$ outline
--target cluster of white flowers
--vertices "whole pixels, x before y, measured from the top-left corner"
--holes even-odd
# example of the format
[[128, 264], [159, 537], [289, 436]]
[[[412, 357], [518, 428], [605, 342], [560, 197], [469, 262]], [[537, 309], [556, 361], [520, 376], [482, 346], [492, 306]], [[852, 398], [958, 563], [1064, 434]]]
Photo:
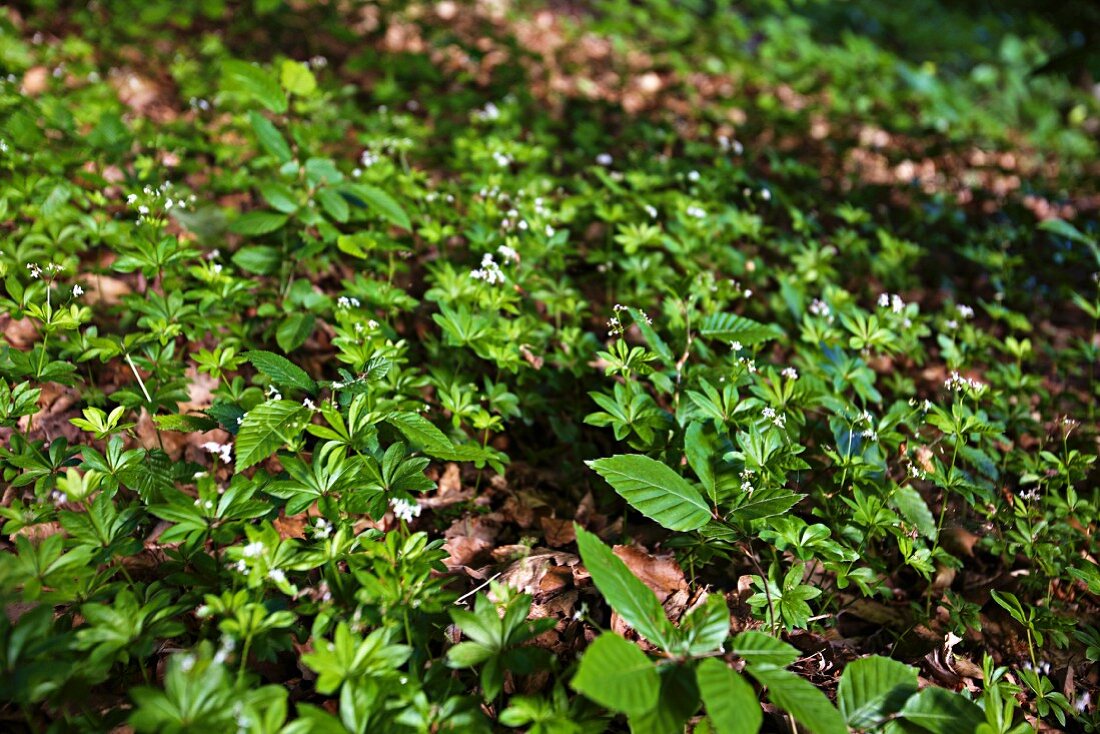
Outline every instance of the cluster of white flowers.
[[701, 177], [700, 173], [696, 170], [691, 170], [687, 175], [688, 180], [694, 183], [699, 181]]
[[742, 491], [750, 495], [752, 494], [755, 488], [751, 481], [755, 473], [753, 470], [745, 468], [740, 474], [740, 478], [742, 479], [741, 488]]
[[317, 407], [311, 399], [307, 397], [302, 402], [302, 406], [312, 411], [317, 409]]
[[192, 96], [189, 100], [189, 105], [191, 109], [204, 112], [210, 110], [212, 106], [210, 102], [206, 99]]
[[514, 162], [514, 158], [510, 155], [506, 153], [498, 151], [494, 151], [492, 156], [497, 165], [503, 168], [507, 168]]
[[267, 387], [267, 396], [274, 400], [281, 400], [282, 396], [278, 389], [273, 385], [269, 384]]
[[829, 305], [822, 300], [814, 298], [809, 307], [810, 313], [816, 316], [824, 318], [831, 323], [833, 319]]
[[9, 149], [8, 143], [2, 139], [0, 139], [0, 153], [7, 153]]
[[201, 499], [196, 499], [194, 502], [194, 506], [199, 507], [207, 511], [213, 511], [215, 507], [215, 503], [211, 500], [202, 501]]
[[361, 306], [361, 302], [357, 298], [353, 297], [342, 296], [337, 299], [337, 308], [348, 309], [353, 307], [357, 308]]
[[235, 650], [236, 644], [235, 639], [227, 635], [222, 635], [219, 641], [219, 646], [212, 661], [218, 665], [222, 664], [228, 659], [230, 654]]
[[490, 285], [495, 285], [506, 281], [506, 277], [491, 253], [485, 253], [482, 258], [481, 267], [471, 271], [470, 276], [476, 280], [481, 280]]
[[[615, 314], [608, 320], [607, 325], [609, 329], [608, 336], [613, 337], [622, 335], [625, 330], [625, 326], [622, 321], [620, 314], [625, 311], [629, 311], [631, 307], [616, 303], [613, 308]], [[643, 310], [637, 309], [638, 313], [648, 326], [653, 324], [653, 319]]]
[[271, 568], [268, 572], [268, 578], [278, 584], [287, 583], [287, 578], [285, 572], [281, 569], [277, 568]]
[[1019, 497], [1023, 500], [1031, 502], [1037, 501], [1042, 496], [1039, 487], [1037, 486], [1030, 489], [1019, 493]]
[[656, 219], [658, 216], [658, 210], [651, 205], [646, 204], [644, 207], [645, 212], [648, 214], [651, 219]]
[[771, 421], [777, 428], [784, 428], [786, 421], [785, 415], [778, 413], [772, 407], [765, 407], [762, 411], [762, 417], [767, 420]]
[[1025, 662], [1023, 666], [1024, 670], [1038, 672], [1044, 675], [1049, 675], [1051, 671], [1051, 664], [1047, 661], [1043, 660], [1037, 666], [1033, 666], [1031, 662]]
[[203, 444], [202, 448], [208, 452], [217, 455], [222, 462], [227, 464], [231, 462], [232, 448], [232, 444], [222, 444], [212, 441]]
[[1090, 692], [1086, 690], [1077, 698], [1074, 704], [1075, 711], [1079, 714], [1084, 714], [1090, 705], [1091, 699]]
[[698, 206], [693, 205], [686, 208], [685, 212], [688, 216], [693, 217], [698, 219], [702, 219], [706, 218], [707, 214], [705, 210]]
[[314, 526], [314, 533], [317, 537], [328, 538], [331, 534], [333, 530], [333, 526], [329, 521], [322, 517], [318, 517], [315, 521]]
[[721, 150], [725, 152], [732, 152], [736, 155], [741, 155], [744, 150], [742, 143], [725, 135], [719, 135], [717, 139]]
[[906, 305], [899, 295], [883, 293], [879, 296], [877, 304], [881, 308], [890, 308], [893, 313], [900, 313], [905, 310]]
[[407, 523], [411, 522], [414, 518], [419, 517], [422, 511], [422, 507], [417, 502], [409, 502], [403, 499], [394, 499], [390, 501], [390, 505], [395, 517]]
[[322, 69], [328, 66], [328, 62], [327, 58], [321, 55], [316, 55], [307, 60], [307, 65], [314, 69]]
[[497, 105], [490, 101], [486, 103], [483, 108], [474, 112], [474, 118], [484, 121], [493, 121], [498, 119], [501, 113]]
[[741, 296], [746, 299], [750, 298], [753, 294], [753, 290], [749, 288], [743, 288], [739, 281], [734, 279], [730, 279], [730, 283], [734, 291], [739, 291]]
[[965, 319], [969, 319], [973, 318], [975, 312], [973, 308], [967, 305], [960, 304], [955, 307], [960, 316]]
[[[933, 405], [932, 401], [925, 399], [920, 403], [921, 410], [926, 413], [932, 409]], [[918, 401], [914, 398], [910, 398], [908, 403], [911, 407], [915, 407], [918, 405]]]
[[739, 341], [735, 340], [730, 342], [730, 347], [732, 352], [740, 352], [743, 348], [743, 344]]
[[922, 480], [926, 478], [926, 472], [919, 467], [906, 457], [908, 462], [907, 467], [907, 473], [910, 478]]
[[255, 541], [246, 545], [242, 550], [242, 555], [246, 558], [258, 558], [264, 555], [267, 546], [261, 541]]
[[956, 371], [952, 371], [947, 380], [945, 380], [944, 385], [947, 389], [953, 392], [958, 392], [969, 388], [977, 393], [985, 389], [986, 385], [975, 379], [963, 377]]
[[49, 277], [61, 272], [64, 268], [63, 264], [49, 263], [44, 268], [35, 263], [28, 263], [26, 266], [29, 274], [32, 279], [39, 279], [45, 276]]
[[758, 368], [754, 359], [743, 357], [739, 357], [737, 361], [741, 366], [745, 368], [748, 373], [755, 374]]
[[72, 294], [74, 298], [80, 297], [85, 293], [84, 289], [78, 284], [74, 284], [72, 290]]
[[797, 371], [794, 367], [787, 367], [781, 371], [782, 376], [793, 381], [799, 379], [799, 375]]
[[507, 245], [502, 245], [498, 247], [497, 251], [504, 259], [518, 262], [520, 259], [518, 252], [513, 248]]
[[611, 155], [605, 152], [604, 152], [597, 155], [595, 160], [598, 165], [606, 167], [611, 166], [613, 162], [613, 159]]

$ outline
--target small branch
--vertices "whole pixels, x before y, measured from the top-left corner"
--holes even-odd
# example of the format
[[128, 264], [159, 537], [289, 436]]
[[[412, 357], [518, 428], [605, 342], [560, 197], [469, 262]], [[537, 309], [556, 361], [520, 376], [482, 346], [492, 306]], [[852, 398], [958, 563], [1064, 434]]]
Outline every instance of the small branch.
[[152, 404], [152, 400], [142, 379], [136, 367], [129, 354], [127, 352], [125, 359], [137, 380], [143, 394], [148, 404]]

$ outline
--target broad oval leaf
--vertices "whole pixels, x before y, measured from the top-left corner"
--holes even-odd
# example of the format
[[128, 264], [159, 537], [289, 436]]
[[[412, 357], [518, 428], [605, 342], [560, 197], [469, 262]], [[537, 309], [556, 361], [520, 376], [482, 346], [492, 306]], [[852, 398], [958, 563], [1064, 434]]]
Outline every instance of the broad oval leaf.
[[255, 368], [281, 387], [287, 387], [299, 389], [312, 394], [316, 391], [316, 384], [303, 369], [281, 356], [270, 352], [259, 350], [254, 350], [248, 352], [244, 355]]
[[623, 561], [595, 535], [575, 525], [578, 546], [582, 560], [597, 588], [616, 612], [641, 635], [658, 646], [668, 649], [675, 632], [654, 592], [632, 573]]
[[803, 728], [815, 734], [848, 734], [848, 728], [839, 710], [834, 707], [825, 694], [804, 678], [785, 669], [768, 666], [751, 666], [747, 669], [759, 682], [768, 687], [769, 700], [792, 715]]
[[263, 403], [249, 410], [243, 417], [236, 439], [236, 470], [240, 471], [260, 462], [269, 456], [299, 433], [307, 421], [298, 422], [307, 410], [299, 403], [285, 400], [275, 400]]
[[700, 663], [696, 672], [698, 686], [708, 715], [717, 734], [756, 734], [763, 722], [762, 710], [755, 690], [741, 675], [716, 658], [708, 658]]
[[641, 715], [656, 707], [660, 689], [660, 680], [655, 666], [636, 645], [611, 632], [605, 632], [588, 647], [581, 660], [578, 671], [571, 682], [573, 688], [595, 702], [611, 710], [633, 716]]
[[343, 187], [344, 192], [357, 204], [361, 206], [367, 206], [392, 223], [406, 230], [411, 229], [411, 223], [408, 216], [404, 210], [390, 195], [378, 188], [364, 184], [348, 184]]
[[928, 687], [911, 697], [900, 711], [900, 717], [934, 734], [972, 734], [978, 726], [985, 722], [984, 712], [977, 705], [958, 694], [937, 687]]
[[852, 661], [845, 669], [839, 685], [837, 698], [840, 711], [851, 728], [869, 729], [879, 725], [892, 715], [902, 709], [908, 699], [918, 690], [916, 669], [895, 660], [880, 656], [873, 656]]
[[739, 634], [733, 639], [732, 652], [743, 658], [751, 664], [770, 665], [780, 667], [784, 667], [794, 662], [798, 657], [798, 650], [792, 646], [770, 635], [759, 631], [749, 630]]
[[698, 491], [686, 480], [665, 464], [642, 455], [618, 455], [612, 457], [586, 462], [600, 475], [632, 506], [644, 515], [670, 530], [687, 531], [698, 529], [711, 520], [712, 512]]

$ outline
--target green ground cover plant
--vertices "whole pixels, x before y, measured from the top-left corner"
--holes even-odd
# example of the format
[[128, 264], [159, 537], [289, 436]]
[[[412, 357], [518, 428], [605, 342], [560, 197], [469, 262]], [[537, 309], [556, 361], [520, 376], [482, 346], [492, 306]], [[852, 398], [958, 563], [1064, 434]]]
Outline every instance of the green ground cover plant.
[[869, 2], [345, 2], [187, 0], [70, 4], [43, 0], [0, 9], [0, 729], [36, 732], [634, 732], [993, 733], [1100, 729], [1100, 568], [1096, 406], [1100, 352], [1100, 105], [1089, 75], [1088, 26], [1067, 30], [1063, 15], [925, 0], [892, 10]]

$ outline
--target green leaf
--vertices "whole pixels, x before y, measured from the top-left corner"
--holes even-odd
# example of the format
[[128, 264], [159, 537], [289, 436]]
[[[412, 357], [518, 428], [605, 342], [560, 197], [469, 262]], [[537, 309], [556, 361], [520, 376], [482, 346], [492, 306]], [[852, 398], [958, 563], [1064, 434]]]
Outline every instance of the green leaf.
[[395, 200], [382, 190], [366, 184], [348, 184], [343, 187], [345, 192], [352, 198], [354, 203], [360, 206], [368, 206], [381, 216], [397, 226], [407, 230], [411, 228], [411, 223], [405, 211]]
[[237, 234], [248, 235], [262, 235], [276, 231], [284, 226], [288, 220], [287, 215], [266, 211], [251, 211], [237, 218], [230, 226], [230, 231]]
[[655, 594], [629, 570], [625, 563], [595, 535], [575, 525], [578, 546], [582, 560], [597, 588], [616, 612], [642, 636], [664, 649], [668, 649], [676, 633]]
[[847, 734], [848, 728], [841, 714], [823, 693], [807, 680], [787, 670], [770, 666], [750, 666], [748, 670], [759, 682], [768, 687], [768, 697], [771, 702], [790, 713], [805, 729], [816, 734]]
[[958, 694], [936, 687], [928, 687], [910, 698], [900, 712], [900, 717], [934, 734], [972, 734], [978, 726], [985, 722], [984, 712], [977, 705]]
[[784, 667], [794, 662], [798, 657], [798, 650], [792, 646], [765, 633], [753, 630], [749, 630], [739, 634], [733, 639], [732, 652], [743, 658], [751, 664], [757, 664]]
[[633, 716], [641, 715], [657, 706], [660, 684], [660, 680], [654, 663], [634, 644], [611, 632], [605, 632], [588, 647], [581, 660], [578, 671], [570, 683], [573, 688], [593, 701], [611, 710]]
[[402, 412], [392, 414], [386, 418], [386, 422], [398, 429], [411, 443], [418, 446], [428, 454], [445, 458], [442, 454], [449, 454], [453, 452], [454, 446], [450, 439], [437, 427], [421, 415], [411, 412]]
[[275, 400], [260, 404], [246, 413], [241, 423], [236, 439], [236, 470], [241, 471], [265, 459], [299, 433], [305, 422], [297, 423], [307, 411], [302, 405], [296, 402], [284, 400]]
[[838, 689], [837, 700], [841, 712], [850, 727], [858, 729], [868, 729], [878, 726], [903, 707], [908, 699], [918, 690], [916, 669], [895, 660], [880, 656], [873, 656], [852, 661], [845, 669]]
[[709, 657], [700, 663], [696, 671], [697, 683], [707, 712], [718, 734], [756, 734], [762, 725], [763, 715], [755, 690], [742, 676], [717, 659]]
[[302, 346], [308, 339], [313, 332], [316, 320], [312, 314], [306, 313], [296, 313], [290, 315], [281, 322], [276, 332], [276, 341], [281, 349], [285, 352], [290, 353]]
[[587, 462], [589, 466], [602, 476], [627, 502], [644, 515], [671, 530], [688, 531], [700, 528], [711, 519], [711, 511], [699, 492], [687, 481], [663, 463], [642, 455], [620, 455]]
[[242, 270], [249, 273], [262, 275], [274, 273], [282, 261], [282, 253], [276, 248], [268, 246], [248, 246], [242, 248], [232, 256], [233, 263]]
[[315, 393], [317, 388], [316, 384], [305, 371], [282, 356], [270, 352], [259, 350], [254, 350], [248, 352], [244, 355], [253, 366], [279, 386], [299, 389], [309, 393]]
[[639, 716], [631, 717], [629, 721], [631, 734], [671, 734], [683, 732], [685, 721], [699, 709], [699, 694], [693, 669], [682, 665], [664, 665], [659, 670], [661, 683], [657, 707]]
[[925, 538], [934, 539], [937, 532], [937, 526], [935, 518], [917, 489], [910, 485], [900, 485], [892, 495], [891, 502], [908, 522], [912, 523]]
[[287, 101], [284, 93], [273, 77], [260, 67], [240, 60], [228, 60], [222, 63], [222, 88], [229, 91], [244, 93], [254, 99], [272, 112], [282, 115], [287, 109]]
[[212, 430], [218, 427], [217, 421], [207, 417], [184, 414], [173, 414], [153, 416], [158, 429], [177, 432], [199, 432]]
[[304, 97], [312, 94], [317, 89], [317, 82], [312, 72], [306, 64], [291, 60], [283, 60], [280, 71], [280, 79], [282, 87], [289, 93]]
[[700, 337], [730, 341], [738, 341], [744, 346], [750, 346], [771, 339], [782, 337], [784, 333], [778, 326], [771, 324], [764, 324], [738, 315], [727, 313], [715, 313], [705, 318], [699, 330]]
[[265, 201], [273, 208], [284, 214], [291, 214], [299, 208], [299, 203], [295, 192], [283, 183], [272, 181], [268, 181], [260, 184], [258, 188]]
[[289, 162], [293, 157], [292, 151], [283, 136], [271, 121], [255, 110], [249, 112], [250, 121], [257, 138], [264, 150], [277, 159], [281, 163]]
[[347, 222], [350, 215], [350, 208], [345, 198], [341, 195], [332, 189], [324, 188], [316, 192], [315, 197], [321, 204], [327, 214], [334, 220], [341, 223]]

